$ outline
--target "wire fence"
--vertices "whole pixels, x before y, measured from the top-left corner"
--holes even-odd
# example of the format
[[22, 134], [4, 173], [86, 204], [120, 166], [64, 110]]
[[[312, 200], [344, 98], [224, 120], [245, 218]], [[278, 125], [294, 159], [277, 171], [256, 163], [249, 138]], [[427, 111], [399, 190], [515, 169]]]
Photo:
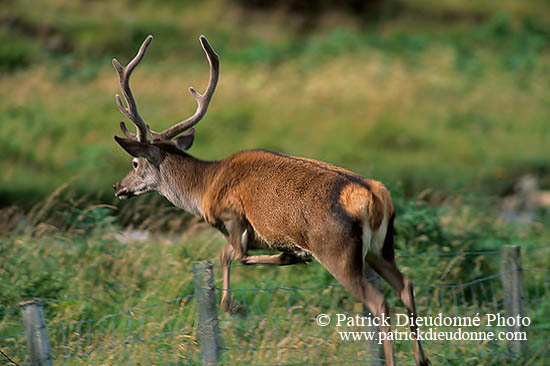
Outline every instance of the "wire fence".
[[[338, 328], [335, 323], [337, 316], [354, 317], [358, 314], [366, 314], [364, 308], [338, 283], [327, 283], [316, 286], [293, 287], [283, 286], [233, 288], [229, 290], [238, 308], [233, 315], [216, 310], [218, 334], [221, 339], [221, 355], [217, 362], [229, 365], [303, 365], [308, 364], [331, 365], [366, 363], [377, 358], [363, 341], [344, 340], [339, 332], [366, 331], [357, 324]], [[63, 322], [70, 307], [66, 304], [77, 302], [84, 305], [89, 298], [114, 289], [129, 292], [138, 285], [160, 283], [189, 272], [190, 269], [167, 276], [113, 286], [109, 288], [56, 299], [46, 299], [41, 302], [47, 315], [45, 323], [51, 346], [50, 355], [56, 365], [203, 365], [204, 356], [199, 335], [201, 327], [197, 317], [202, 305], [197, 306], [197, 294], [191, 290], [179, 297], [157, 301], [151, 301], [99, 317]], [[454, 284], [433, 284], [420, 281], [414, 283], [418, 316], [429, 317], [480, 317], [482, 325], [461, 327], [461, 331], [507, 331], [506, 324], [487, 325], [488, 316], [509, 316], [505, 311], [507, 304], [513, 300], [503, 292], [503, 282], [514, 269], [502, 269], [493, 274]], [[528, 289], [523, 291], [522, 306], [531, 323], [525, 328], [531, 354], [538, 360], [550, 359], [548, 340], [550, 336], [550, 270], [539, 268], [523, 268], [521, 272]], [[514, 359], [515, 355], [508, 353], [508, 341], [450, 340], [424, 340], [423, 344], [428, 357], [437, 363], [456, 357], [483, 359]], [[27, 347], [27, 336], [21, 324], [2, 328], [0, 335], [0, 364], [31, 365]], [[405, 254], [398, 259], [406, 264], [417, 257], [438, 258], [443, 261], [469, 257], [497, 262], [501, 251]], [[399, 365], [415, 365], [409, 340], [393, 341], [396, 358]], [[393, 324], [400, 315], [403, 320], [407, 310], [386, 287], [386, 297], [390, 303]], [[328, 314], [334, 322], [329, 326], [320, 326], [315, 322], [318, 314]], [[13, 315], [20, 309], [14, 304], [1, 315], [5, 318]], [[211, 291], [218, 303], [222, 289], [214, 284]], [[234, 265], [231, 271], [247, 273], [248, 266]], [[457, 326], [443, 326], [438, 331], [457, 331]], [[214, 273], [219, 278], [220, 266], [213, 266]], [[406, 331], [405, 327], [397, 325], [399, 331]], [[315, 263], [306, 266], [321, 266]]]
[[[321, 313], [330, 313], [333, 321], [337, 313], [353, 317], [362, 311], [352, 302], [341, 301], [350, 297], [340, 284], [331, 284], [326, 286], [294, 288], [282, 287], [233, 289], [229, 290], [243, 308], [244, 318], [223, 316], [220, 321], [224, 342], [224, 354], [233, 353], [238, 361], [229, 364], [295, 365], [308, 364], [313, 351], [316, 358], [324, 361], [312, 364], [353, 364], [372, 360], [373, 356], [363, 342], [352, 342], [340, 338], [338, 329], [333, 326], [321, 327], [316, 325], [316, 316]], [[507, 330], [506, 326], [487, 325], [487, 314], [505, 316], [504, 307], [508, 300], [503, 297], [501, 281], [507, 270], [499, 273], [456, 284], [435, 285], [415, 281], [416, 302], [419, 316], [428, 316], [441, 313], [443, 317], [472, 317], [478, 315], [482, 318], [481, 326], [463, 327], [464, 331], [486, 332]], [[479, 356], [494, 360], [510, 358], [505, 341], [488, 343], [477, 341], [446, 341], [428, 340], [423, 342], [429, 356], [433, 360], [448, 362], [449, 358], [459, 355]], [[550, 303], [550, 271], [543, 269], [524, 269], [524, 277], [535, 285], [523, 300], [526, 309], [525, 314], [530, 317], [541, 302]], [[531, 341], [532, 349], [539, 353], [540, 357], [550, 357], [547, 340], [550, 335], [550, 319], [546, 319], [544, 324], [534, 324], [527, 328], [527, 338]], [[269, 292], [288, 311], [282, 316], [276, 318], [265, 312], [257, 295], [261, 292]], [[409, 340], [393, 342], [399, 364], [415, 365]], [[394, 323], [396, 315], [406, 316], [406, 308], [391, 294], [387, 298], [393, 311]], [[472, 255], [499, 255], [499, 251], [452, 253], [437, 253], [431, 257], [450, 257]], [[312, 294], [301, 299], [303, 306], [293, 306], [295, 293]], [[353, 326], [340, 329], [344, 331], [365, 331], [364, 327]], [[456, 331], [456, 327], [440, 327], [439, 331]], [[264, 333], [265, 323], [271, 325], [269, 334]], [[266, 359], [275, 359], [275, 363], [257, 362]], [[540, 274], [539, 278], [530, 278], [532, 273]], [[410, 258], [417, 255], [405, 255]]]

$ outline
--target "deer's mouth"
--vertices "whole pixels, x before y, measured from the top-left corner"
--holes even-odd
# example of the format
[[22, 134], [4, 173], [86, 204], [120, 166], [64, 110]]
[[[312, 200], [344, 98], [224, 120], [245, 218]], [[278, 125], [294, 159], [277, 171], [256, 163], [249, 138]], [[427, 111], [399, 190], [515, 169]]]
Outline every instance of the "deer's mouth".
[[115, 192], [115, 196], [121, 200], [130, 198], [135, 195], [134, 194], [134, 193], [130, 191], [126, 188], [122, 188]]

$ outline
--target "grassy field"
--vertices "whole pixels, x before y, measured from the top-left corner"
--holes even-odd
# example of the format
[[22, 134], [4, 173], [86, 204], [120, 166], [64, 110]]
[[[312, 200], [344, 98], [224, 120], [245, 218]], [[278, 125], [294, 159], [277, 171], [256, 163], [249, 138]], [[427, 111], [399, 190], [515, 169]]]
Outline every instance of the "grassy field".
[[[3, 338], [23, 331], [17, 303], [32, 298], [47, 300], [46, 316], [57, 355], [105, 347], [91, 357], [72, 358], [64, 364], [139, 364], [188, 364], [199, 356], [196, 328], [191, 262], [211, 258], [215, 264], [224, 239], [205, 225], [170, 206], [155, 194], [120, 203], [113, 200], [110, 186], [130, 168], [130, 157], [112, 141], [121, 118], [113, 97], [120, 90], [111, 59], [129, 60], [148, 33], [156, 36], [147, 56], [133, 76], [132, 85], [144, 119], [156, 129], [163, 129], [194, 112], [194, 100], [186, 91], [191, 84], [202, 91], [209, 71], [197, 38], [204, 33], [221, 57], [221, 79], [206, 117], [197, 127], [196, 141], [190, 152], [203, 159], [221, 159], [241, 149], [260, 148], [327, 161], [384, 182], [391, 190], [397, 207], [397, 253], [427, 256], [397, 258], [401, 268], [413, 281], [433, 286], [462, 284], [499, 273], [499, 255], [439, 257], [433, 253], [496, 251], [505, 243], [522, 246], [524, 268], [550, 270], [548, 211], [537, 211], [534, 223], [520, 225], [499, 218], [498, 202], [524, 173], [539, 177], [542, 189], [550, 188], [550, 27], [547, 1], [402, 1], [366, 18], [333, 11], [310, 18], [281, 11], [244, 10], [231, 1], [179, 2], [25, 0], [0, 4], [0, 243], [0, 349], [21, 363], [25, 353], [23, 337]], [[314, 362], [360, 359], [368, 356], [362, 343], [336, 345], [333, 329], [320, 329], [310, 320], [320, 313], [356, 312], [362, 309], [319, 264], [283, 268], [235, 267], [234, 288], [324, 288], [317, 291], [236, 291], [249, 315], [221, 316], [227, 364]], [[538, 328], [529, 329], [531, 353], [519, 359], [507, 358], [504, 344], [428, 343], [424, 348], [436, 365], [543, 365], [548, 354], [547, 331], [550, 321], [547, 272], [525, 272], [526, 314]], [[419, 311], [467, 314], [486, 313], [503, 300], [498, 277], [493, 280], [496, 289], [486, 301], [480, 296], [490, 291], [476, 285], [458, 307], [451, 292], [442, 289], [417, 287]], [[123, 344], [130, 319], [140, 337], [148, 340], [135, 347]], [[396, 342], [396, 354], [399, 360], [412, 359], [410, 342]], [[186, 329], [164, 338], [157, 335], [182, 328]], [[216, 285], [220, 286], [220, 270], [215, 266]], [[145, 239], [126, 239], [134, 234]], [[383, 292], [394, 298], [386, 285]]]
[[[214, 263], [215, 286], [222, 286], [217, 256], [225, 241], [221, 235], [199, 223], [188, 225], [185, 232], [178, 228], [144, 238], [128, 239], [128, 232], [116, 225], [112, 207], [83, 205], [74, 209], [65, 207], [73, 199], [64, 192], [49, 201], [51, 208], [24, 217], [33, 224], [0, 238], [1, 298], [0, 305], [0, 347], [19, 363], [25, 359], [24, 337], [2, 338], [22, 332], [22, 324], [16, 304], [24, 299], [39, 298], [46, 302], [46, 315], [55, 355], [61, 364], [75, 365], [132, 364], [198, 364], [199, 348], [196, 328], [196, 303], [191, 297], [194, 293], [191, 263], [199, 259], [211, 259]], [[506, 222], [493, 222], [483, 213], [472, 212], [469, 206], [446, 206], [435, 209], [420, 200], [403, 201], [397, 198], [399, 209], [397, 247], [399, 267], [415, 282], [419, 313], [470, 316], [499, 312], [503, 301], [499, 276], [484, 282], [455, 289], [434, 286], [457, 285], [500, 273], [498, 249], [504, 244], [517, 243], [522, 246], [523, 268], [549, 270], [548, 225], [535, 225], [526, 230], [512, 230]], [[319, 313], [361, 312], [362, 308], [343, 288], [329, 286], [336, 282], [319, 264], [287, 267], [237, 267], [233, 269], [232, 283], [237, 301], [244, 306], [245, 312], [238, 315], [219, 314], [224, 350], [223, 360], [228, 364], [269, 364], [360, 360], [370, 357], [362, 342], [339, 343], [334, 327], [321, 328], [315, 325], [314, 318]], [[437, 365], [543, 365], [547, 354], [547, 329], [550, 325], [548, 272], [525, 272], [524, 295], [525, 312], [532, 322], [528, 335], [531, 352], [523, 358], [508, 358], [504, 342], [425, 342], [426, 353]], [[395, 342], [396, 355], [401, 364], [413, 364], [410, 341]], [[394, 309], [402, 311], [402, 307], [385, 283], [383, 288]], [[473, 256], [436, 256], [437, 253], [474, 252], [489, 252]], [[154, 215], [150, 206], [141, 206], [138, 211], [146, 215]], [[136, 230], [146, 233], [156, 230], [145, 223]], [[278, 287], [303, 290], [277, 290]], [[273, 289], [254, 291], [246, 289]]]

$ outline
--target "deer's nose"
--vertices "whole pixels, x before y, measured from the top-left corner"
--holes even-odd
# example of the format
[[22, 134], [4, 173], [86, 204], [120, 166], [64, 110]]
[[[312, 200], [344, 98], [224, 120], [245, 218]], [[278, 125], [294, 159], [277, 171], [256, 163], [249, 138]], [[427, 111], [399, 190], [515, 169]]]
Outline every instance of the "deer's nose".
[[116, 192], [117, 188], [117, 185], [115, 184], [117, 183], [113, 184], [113, 188]]

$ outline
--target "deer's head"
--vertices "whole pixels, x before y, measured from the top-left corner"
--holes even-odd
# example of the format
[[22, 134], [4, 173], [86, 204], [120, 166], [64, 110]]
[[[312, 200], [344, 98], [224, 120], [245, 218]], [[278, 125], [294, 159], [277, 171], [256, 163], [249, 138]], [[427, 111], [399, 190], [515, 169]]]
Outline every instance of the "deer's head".
[[118, 74], [121, 90], [127, 105], [123, 104], [121, 97], [117, 93], [116, 98], [117, 105], [120, 110], [136, 127], [136, 134], [130, 132], [123, 121], [120, 122], [120, 127], [126, 138], [115, 137], [116, 142], [133, 157], [131, 169], [124, 178], [114, 184], [115, 195], [121, 199], [128, 198], [158, 189], [161, 182], [161, 166], [165, 160], [167, 154], [184, 152], [190, 148], [194, 140], [194, 131], [192, 127], [200, 121], [205, 114], [217, 84], [219, 73], [219, 58], [204, 36], [200, 36], [200, 41], [210, 65], [210, 76], [208, 85], [204, 94], [200, 94], [192, 86], [188, 89], [198, 103], [196, 112], [190, 117], [161, 132], [154, 132], [144, 121], [138, 112], [137, 106], [130, 87], [129, 80], [132, 72], [142, 59], [153, 38], [150, 34], [144, 41], [137, 54], [125, 68], [114, 58], [113, 64]]

